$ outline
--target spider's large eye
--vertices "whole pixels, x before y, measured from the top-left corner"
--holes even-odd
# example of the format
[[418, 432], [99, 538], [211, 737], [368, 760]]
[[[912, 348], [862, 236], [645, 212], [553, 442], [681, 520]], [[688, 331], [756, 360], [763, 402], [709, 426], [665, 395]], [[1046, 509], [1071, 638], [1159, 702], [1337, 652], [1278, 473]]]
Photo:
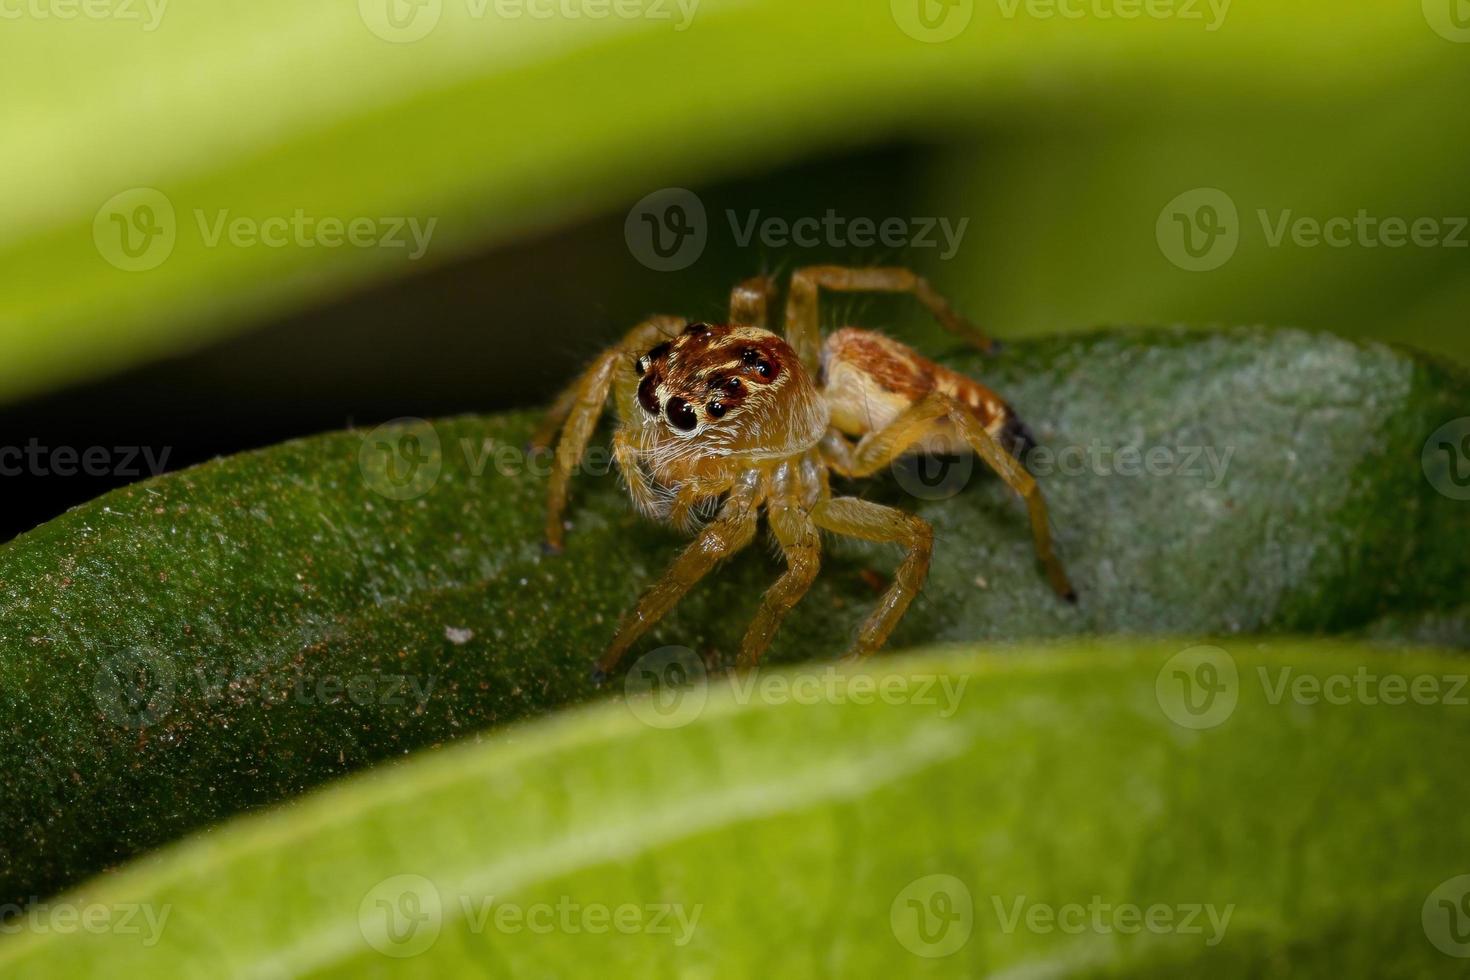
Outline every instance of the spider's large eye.
[[657, 415], [659, 411], [659, 406], [654, 375], [644, 376], [638, 387], [637, 396], [638, 401], [642, 408], [651, 415]]
[[665, 407], [665, 412], [670, 422], [675, 428], [686, 432], [694, 429], [698, 423], [698, 417], [693, 407], [684, 399], [677, 397], [671, 397]]

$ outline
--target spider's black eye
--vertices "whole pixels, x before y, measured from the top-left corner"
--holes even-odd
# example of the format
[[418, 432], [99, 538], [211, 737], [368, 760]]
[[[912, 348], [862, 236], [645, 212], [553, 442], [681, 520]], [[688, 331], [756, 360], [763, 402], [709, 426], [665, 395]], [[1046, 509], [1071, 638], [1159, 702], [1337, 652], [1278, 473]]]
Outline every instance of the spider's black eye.
[[713, 418], [718, 419], [723, 417], [726, 413], [726, 407], [721, 401], [712, 401], [706, 407], [708, 414]]
[[665, 412], [671, 424], [676, 428], [682, 431], [691, 431], [699, 424], [697, 414], [688, 401], [678, 397], [671, 397], [665, 407]]
[[777, 370], [772, 363], [768, 360], [757, 350], [753, 348], [744, 348], [741, 353], [742, 362], [746, 365], [753, 367], [758, 375], [765, 380], [771, 380], [776, 376]]
[[727, 377], [719, 380], [712, 386], [714, 390], [722, 392], [732, 399], [739, 399], [745, 395], [744, 385], [738, 377]]
[[702, 322], [692, 322], [687, 325], [683, 332], [686, 335], [700, 335], [710, 332], [710, 324]]
[[645, 411], [652, 415], [659, 414], [659, 405], [656, 390], [655, 377], [651, 376], [645, 376], [639, 385], [637, 393], [638, 402]]

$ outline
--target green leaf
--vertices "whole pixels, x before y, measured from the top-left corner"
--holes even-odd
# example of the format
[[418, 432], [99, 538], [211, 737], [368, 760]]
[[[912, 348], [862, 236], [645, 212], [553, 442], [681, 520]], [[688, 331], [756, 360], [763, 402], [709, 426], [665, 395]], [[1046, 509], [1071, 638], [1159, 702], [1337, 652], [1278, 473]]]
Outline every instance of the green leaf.
[[1464, 659], [1424, 653], [1394, 656], [1351, 645], [1235, 642], [1183, 651], [1169, 643], [1017, 649], [1005, 657], [953, 650], [847, 668], [815, 666], [681, 688], [519, 727], [354, 778], [290, 806], [234, 822], [55, 899], [0, 942], [0, 971], [30, 977], [108, 975], [571, 975], [595, 968], [614, 975], [981, 975], [1004, 970], [1088, 976], [1425, 976], [1449, 972], [1465, 949], [1452, 920], [1470, 884], [1463, 846], [1470, 828], [1462, 760], [1470, 746]]
[[[635, 518], [612, 474], [576, 480], [566, 554], [548, 558], [540, 549], [544, 483], [521, 453], [532, 416], [517, 414], [324, 435], [237, 456], [114, 492], [0, 548], [0, 902], [46, 893], [201, 825], [394, 755], [593, 696], [587, 672], [625, 609], [682, 546], [678, 536]], [[1081, 602], [1067, 606], [1050, 592], [1035, 562], [1020, 502], [980, 470], [942, 500], [912, 497], [912, 470], [850, 488], [922, 513], [937, 529], [937, 551], [929, 583], [894, 637], [895, 646], [1103, 633], [1192, 635], [1370, 631], [1382, 638], [1470, 644], [1463, 590], [1470, 564], [1470, 506], [1449, 496], [1456, 473], [1436, 452], [1420, 463], [1430, 434], [1470, 411], [1462, 374], [1387, 348], [1294, 332], [1252, 330], [1205, 336], [1166, 332], [1104, 333], [1082, 339], [1018, 345], [988, 364], [968, 353], [949, 361], [988, 380], [1013, 401], [1054, 459], [1033, 456]], [[774, 661], [819, 660], [839, 655], [877, 596], [869, 580], [895, 565], [893, 551], [833, 541], [820, 580], [777, 637]], [[710, 578], [634, 651], [634, 657], [669, 644], [728, 659], [778, 563], [755, 546]], [[403, 494], [387, 476], [401, 449], [427, 455]], [[1157, 476], [1124, 463], [1124, 446], [1155, 462]]]
[[[973, 23], [942, 44], [893, 13], [903, 5], [832, 0], [638, 4], [668, 17], [504, 17], [500, 2], [452, 0], [391, 8], [388, 0], [309, 6], [287, 0], [258, 0], [249, 4], [103, 3], [101, 16], [9, 16], [0, 43], [0, 160], [0, 400], [183, 349], [364, 282], [405, 275], [492, 242], [620, 205], [666, 185], [743, 174], [825, 148], [915, 131], [946, 135], [998, 114], [1055, 113], [1059, 94], [1072, 97], [1091, 126], [1098, 114], [1086, 101], [1105, 91], [1125, 115], [1138, 101], [1139, 78], [1166, 78], [1169, 96], [1191, 106], [1230, 97], [1256, 113], [1261, 90], [1325, 116], [1419, 79], [1426, 66], [1454, 63], [1457, 52], [1414, 7], [1349, 9], [1324, 0], [1205, 16], [1076, 19], [980, 4]], [[221, 231], [230, 223], [297, 222], [415, 219], [436, 222], [425, 258], [412, 262], [409, 247], [355, 247], [342, 236], [265, 230], [270, 243]], [[1419, 146], [1447, 127], [1442, 116], [1403, 142]], [[411, 15], [403, 31], [387, 24], [387, 10]], [[120, 252], [125, 234], [138, 260]]]

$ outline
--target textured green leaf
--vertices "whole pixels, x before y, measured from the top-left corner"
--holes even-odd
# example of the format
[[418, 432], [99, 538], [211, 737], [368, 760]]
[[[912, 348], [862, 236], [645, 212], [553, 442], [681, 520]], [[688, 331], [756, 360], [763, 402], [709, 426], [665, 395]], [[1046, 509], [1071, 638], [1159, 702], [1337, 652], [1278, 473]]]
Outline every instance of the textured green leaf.
[[[566, 554], [547, 558], [539, 545], [544, 483], [519, 456], [530, 415], [444, 420], [429, 428], [328, 434], [230, 458], [114, 492], [0, 548], [0, 900], [42, 894], [221, 816], [284, 797], [377, 760], [592, 696], [588, 670], [624, 610], [675, 554], [680, 538], [635, 518], [612, 475], [577, 480]], [[1463, 589], [1470, 566], [1470, 507], [1436, 490], [1454, 473], [1421, 466], [1426, 440], [1445, 423], [1470, 415], [1470, 398], [1460, 373], [1391, 349], [1294, 332], [1248, 331], [1208, 336], [1143, 331], [1016, 346], [989, 365], [967, 353], [950, 362], [986, 377], [1012, 399], [1052, 453], [1081, 452], [1082, 473], [1042, 475], [1062, 551], [1082, 594], [1076, 607], [1057, 601], [1035, 565], [1020, 503], [980, 471], [950, 498], [914, 499], [896, 474], [853, 489], [921, 512], [937, 529], [937, 554], [928, 587], [896, 633], [895, 645], [1107, 633], [1219, 636], [1237, 633], [1374, 631], [1378, 637], [1468, 644]], [[773, 660], [819, 660], [840, 654], [875, 598], [870, 571], [891, 571], [892, 551], [834, 542], [818, 584], [777, 637]], [[720, 570], [635, 650], [635, 656], [668, 644], [727, 659], [778, 564], [756, 546]], [[405, 433], [431, 454], [419, 473], [421, 495], [402, 500], [381, 477]], [[1169, 475], [1129, 475], [1120, 458], [1100, 475], [1085, 462], [1126, 447], [1163, 450]], [[1209, 451], [1230, 462], [1213, 477], [1202, 468]]]
[[[1449, 975], [1466, 949], [1451, 918], [1470, 886], [1464, 850], [1470, 829], [1462, 761], [1470, 745], [1464, 659], [1423, 653], [1397, 656], [1349, 645], [1237, 642], [1187, 652], [1170, 643], [1018, 649], [1005, 657], [955, 650], [873, 663], [862, 671], [816, 667], [664, 692], [665, 714], [636, 699], [490, 735], [343, 782], [286, 808], [236, 821], [57, 898], [0, 941], [0, 972], [26, 976], [249, 976], [646, 975], [840, 976], [983, 975], [1364, 977]], [[1180, 674], [1210, 684], [1208, 699], [1178, 683]], [[90, 909], [96, 932], [77, 925]], [[678, 717], [676, 728], [645, 722]]]

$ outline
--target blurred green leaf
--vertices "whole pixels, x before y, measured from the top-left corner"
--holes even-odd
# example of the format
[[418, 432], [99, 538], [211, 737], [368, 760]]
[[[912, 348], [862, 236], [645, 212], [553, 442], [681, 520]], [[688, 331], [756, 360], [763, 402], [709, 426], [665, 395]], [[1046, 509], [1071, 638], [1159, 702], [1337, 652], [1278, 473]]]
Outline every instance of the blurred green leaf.
[[[0, 38], [0, 161], [0, 400], [194, 346], [260, 318], [524, 232], [631, 200], [664, 185], [745, 173], [822, 148], [902, 134], [948, 135], [1031, 112], [1096, 114], [1099, 102], [1123, 114], [1151, 101], [1259, 106], [1260, 94], [1319, 113], [1341, 112], [1368, 94], [1387, 98], [1460, 53], [1415, 4], [1348, 7], [1324, 0], [1262, 6], [1178, 3], [1164, 17], [1063, 16], [1048, 4], [975, 4], [973, 23], [955, 21], [970, 5], [945, 10], [956, 36], [938, 43], [905, 4], [765, 0], [643, 4], [665, 18], [507, 17], [500, 2], [366, 0], [320, 7], [279, 0], [230, 5], [88, 3], [65, 18], [44, 3], [18, 8]], [[398, 231], [403, 247], [350, 247], [266, 224], [297, 220], [313, 223], [418, 219], [421, 233], [435, 222], [424, 257], [414, 263], [411, 235]], [[285, 245], [239, 243], [221, 230], [238, 219]]]
[[[594, 696], [587, 674], [621, 613], [674, 556], [681, 539], [634, 516], [602, 454], [575, 483], [566, 554], [548, 559], [540, 548], [544, 482], [521, 451], [531, 419], [521, 414], [330, 434], [236, 456], [114, 492], [0, 548], [0, 902], [44, 894], [206, 823], [395, 755]], [[1037, 432], [1047, 453], [1030, 457], [1051, 502], [1061, 551], [1082, 594], [1077, 607], [1056, 600], [1035, 563], [1021, 505], [994, 479], [957, 461], [936, 480], [906, 466], [853, 489], [921, 513], [936, 526], [937, 552], [928, 585], [895, 634], [895, 645], [1089, 634], [1227, 635], [1232, 633], [1373, 631], [1378, 639], [1470, 645], [1463, 589], [1470, 566], [1470, 508], [1449, 496], [1456, 471], [1434, 451], [1427, 472], [1420, 461], [1432, 433], [1470, 411], [1462, 374], [1387, 348], [1300, 333], [1253, 330], [1211, 335], [1140, 331], [1018, 345], [988, 365], [970, 353], [949, 361], [996, 384]], [[820, 579], [777, 637], [773, 661], [817, 660], [837, 656], [877, 597], [869, 580], [897, 561], [887, 549], [834, 542]], [[762, 591], [775, 579], [777, 562], [752, 547], [695, 591], [633, 654], [672, 644], [713, 659], [731, 656]]]
[[[39, 922], [0, 942], [0, 971], [37, 978], [93, 975], [440, 976], [486, 971], [504, 975], [659, 974], [978, 976], [1006, 970], [1081, 976], [1430, 976], [1451, 972], [1464, 944], [1452, 917], [1470, 886], [1463, 846], [1470, 829], [1462, 761], [1470, 746], [1464, 659], [1423, 653], [1395, 657], [1352, 645], [1236, 642], [1184, 651], [1169, 643], [1019, 649], [1004, 657], [957, 650], [872, 663], [864, 670], [811, 667], [675, 688], [497, 734], [361, 776], [287, 807], [231, 823], [51, 901]], [[89, 908], [98, 929], [78, 925]]]

